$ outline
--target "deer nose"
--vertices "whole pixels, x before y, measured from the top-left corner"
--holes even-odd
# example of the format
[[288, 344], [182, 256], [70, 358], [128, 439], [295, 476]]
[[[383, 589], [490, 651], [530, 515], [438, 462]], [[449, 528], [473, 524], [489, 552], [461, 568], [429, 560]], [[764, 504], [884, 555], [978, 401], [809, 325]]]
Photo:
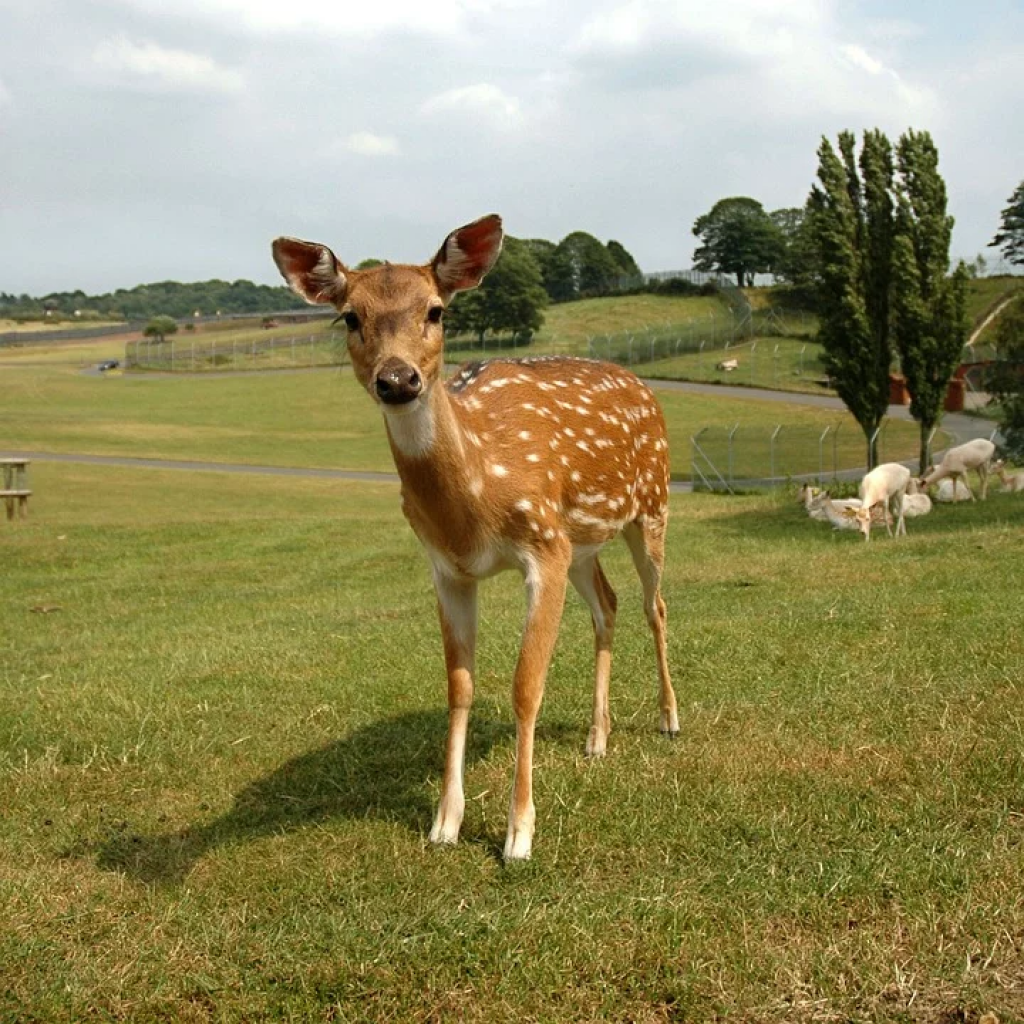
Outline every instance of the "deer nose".
[[405, 404], [414, 400], [423, 390], [422, 379], [416, 368], [395, 358], [390, 358], [383, 365], [376, 376], [375, 389], [380, 400], [386, 404]]

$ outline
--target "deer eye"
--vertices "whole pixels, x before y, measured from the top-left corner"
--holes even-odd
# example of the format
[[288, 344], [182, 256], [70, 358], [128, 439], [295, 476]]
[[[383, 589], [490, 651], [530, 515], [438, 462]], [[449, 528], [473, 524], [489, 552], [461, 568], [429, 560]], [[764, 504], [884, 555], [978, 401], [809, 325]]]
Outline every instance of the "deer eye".
[[441, 305], [437, 305], [429, 307], [427, 314], [427, 318], [428, 322], [436, 324], [441, 322], [445, 311], [444, 307]]
[[360, 322], [358, 317], [352, 310], [347, 310], [341, 314], [341, 318], [349, 331], [354, 332], [358, 331], [360, 327]]

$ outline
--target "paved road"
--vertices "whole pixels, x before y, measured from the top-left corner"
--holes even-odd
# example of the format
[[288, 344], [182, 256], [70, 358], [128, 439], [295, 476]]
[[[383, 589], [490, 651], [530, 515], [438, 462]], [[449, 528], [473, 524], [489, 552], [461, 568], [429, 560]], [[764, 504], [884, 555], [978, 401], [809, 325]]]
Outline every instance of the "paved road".
[[[203, 471], [349, 480], [369, 482], [398, 483], [398, 477], [394, 473], [207, 462], [187, 460], [172, 460], [10, 450], [0, 452], [0, 457], [18, 457], [40, 462], [55, 462], [175, 470]], [[743, 387], [676, 381], [648, 380], [649, 385], [657, 389], [694, 393], [748, 400], [752, 399], [789, 404], [800, 404], [841, 411], [846, 409], [840, 399], [830, 396], [765, 390]], [[995, 425], [989, 420], [961, 414], [946, 413], [942, 424], [960, 443], [977, 437], [990, 437]], [[901, 406], [891, 406], [888, 414], [893, 418], [910, 420], [909, 409]], [[691, 491], [690, 483], [677, 481], [671, 485], [674, 492]]]

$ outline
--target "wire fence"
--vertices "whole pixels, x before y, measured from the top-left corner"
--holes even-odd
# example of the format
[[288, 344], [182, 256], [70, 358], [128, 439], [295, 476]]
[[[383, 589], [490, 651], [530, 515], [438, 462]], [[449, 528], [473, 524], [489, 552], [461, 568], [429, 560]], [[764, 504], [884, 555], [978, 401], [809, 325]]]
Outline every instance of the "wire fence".
[[[691, 479], [695, 490], [731, 491], [781, 486], [795, 480], [814, 481], [821, 484], [859, 479], [865, 471], [867, 442], [860, 428], [845, 421], [822, 428], [778, 424], [771, 427], [707, 426], [691, 437]], [[918, 458], [920, 438], [918, 426], [915, 422], [886, 418], [875, 435], [879, 462], [909, 462]], [[932, 437], [932, 450], [955, 443], [955, 438], [939, 428]]]
[[206, 372], [312, 367], [338, 365], [348, 360], [343, 336], [330, 332], [286, 337], [254, 335], [250, 338], [218, 340], [215, 334], [189, 339], [150, 339], [128, 342], [125, 347], [125, 368], [156, 371], [201, 373]]

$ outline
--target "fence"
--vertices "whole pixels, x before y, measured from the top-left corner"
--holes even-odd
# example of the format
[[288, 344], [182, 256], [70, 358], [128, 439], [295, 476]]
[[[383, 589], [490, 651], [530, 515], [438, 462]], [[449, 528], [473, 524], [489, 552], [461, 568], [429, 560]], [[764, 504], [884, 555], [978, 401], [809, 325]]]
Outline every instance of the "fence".
[[690, 319], [682, 323], [667, 323], [659, 325], [645, 325], [635, 330], [591, 337], [587, 339], [588, 355], [628, 365], [658, 361], [688, 354], [719, 351], [724, 352], [754, 338], [811, 338], [817, 327], [816, 318], [803, 311], [788, 312], [773, 310], [748, 311], [731, 311], [728, 318], [718, 316]]
[[[859, 479], [865, 468], [867, 443], [864, 435], [856, 425], [840, 422], [822, 429], [779, 424], [772, 427], [705, 427], [691, 438], [691, 476], [694, 490], [732, 491], [783, 485], [796, 478], [820, 483]], [[919, 428], [915, 422], [885, 419], [877, 432], [878, 462], [904, 462], [917, 459], [919, 450]], [[944, 431], [939, 430], [933, 436], [932, 449], [940, 448], [956, 441]]]
[[215, 334], [193, 339], [142, 340], [125, 343], [125, 368], [177, 372], [195, 372], [294, 368], [337, 365], [347, 360], [347, 353], [342, 335], [331, 332], [291, 337], [260, 336], [231, 340], [218, 340]]

